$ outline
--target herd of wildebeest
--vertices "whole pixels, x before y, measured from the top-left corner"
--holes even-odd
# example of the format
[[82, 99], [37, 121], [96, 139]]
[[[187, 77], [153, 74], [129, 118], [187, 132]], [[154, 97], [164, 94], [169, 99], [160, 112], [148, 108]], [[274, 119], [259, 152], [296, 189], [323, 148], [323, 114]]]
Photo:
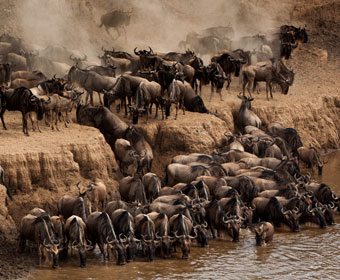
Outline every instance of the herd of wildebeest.
[[[302, 175], [298, 164], [302, 162], [321, 173], [325, 162], [320, 160], [317, 150], [303, 145], [297, 131], [277, 123], [268, 124], [266, 131], [261, 130], [261, 120], [251, 109], [251, 90], [255, 90], [258, 82], [265, 81], [270, 92], [273, 82], [281, 86], [282, 92], [287, 93], [294, 80], [294, 72], [285, 65], [281, 57], [289, 58], [290, 52], [300, 41], [307, 42], [306, 29], [283, 25], [279, 32], [279, 56], [275, 57], [269, 52], [271, 46], [262, 42], [261, 49], [264, 60], [251, 66], [250, 59], [253, 52], [240, 49], [233, 51], [221, 50], [211, 58], [211, 64], [206, 67], [194, 51], [188, 49], [185, 53], [155, 53], [151, 50], [134, 50], [134, 55], [123, 51], [105, 50], [101, 57], [102, 66], [89, 65], [85, 57], [64, 48], [48, 47], [37, 52], [27, 51], [22, 41], [7, 35], [0, 36], [0, 51], [7, 47], [12, 49], [4, 57], [9, 60], [11, 56], [23, 56], [28, 68], [13, 72], [9, 69], [18, 67], [19, 62], [1, 64], [1, 118], [4, 126], [3, 114], [5, 110], [20, 110], [23, 115], [23, 132], [28, 135], [27, 118], [31, 118], [33, 125], [45, 115], [45, 121], [53, 130], [63, 118], [66, 127], [70, 120], [68, 114], [75, 106], [77, 123], [97, 127], [103, 135], [113, 151], [123, 176], [119, 183], [120, 200], [109, 201], [106, 187], [100, 178], [86, 186], [78, 186], [79, 196], [65, 194], [57, 202], [55, 216], [51, 216], [43, 209], [35, 208], [22, 218], [19, 230], [19, 250], [23, 252], [28, 244], [35, 244], [41, 262], [42, 256], [52, 257], [53, 268], [57, 267], [60, 259], [66, 258], [69, 253], [78, 252], [81, 266], [86, 267], [86, 252], [98, 246], [104, 259], [115, 256], [119, 265], [132, 261], [138, 256], [152, 261], [155, 255], [169, 259], [178, 246], [182, 250], [182, 258], [188, 258], [192, 241], [206, 247], [210, 238], [220, 237], [221, 232], [234, 241], [239, 241], [240, 229], [247, 228], [254, 232], [257, 246], [273, 239], [275, 228], [285, 224], [292, 232], [298, 232], [301, 224], [314, 224], [321, 228], [335, 224], [334, 215], [338, 208], [340, 201], [329, 186], [312, 181], [311, 174]], [[178, 109], [213, 114], [205, 106], [200, 94], [201, 86], [211, 83], [211, 96], [215, 89], [222, 99], [221, 90], [225, 81], [229, 88], [232, 74], [239, 76], [241, 72], [243, 92], [237, 96], [242, 100], [237, 119], [240, 130], [239, 134], [227, 135], [225, 143], [210, 155], [198, 153], [174, 156], [166, 167], [164, 179], [152, 172], [153, 151], [140, 129], [135, 126], [139, 116], [146, 115], [146, 122], [153, 104], [168, 118], [171, 105], [176, 104], [176, 120]], [[186, 41], [197, 53], [201, 53], [206, 40], [192, 33]], [[129, 124], [118, 117], [109, 107], [118, 99], [122, 102], [114, 109], [119, 110], [124, 107], [126, 117], [130, 111], [133, 124]], [[74, 65], [63, 72], [58, 73], [52, 61], [53, 54], [56, 59], [74, 60]], [[104, 106], [93, 106], [93, 91], [103, 95]], [[223, 31], [222, 26], [205, 30], [214, 33], [211, 43], [217, 44], [216, 34]], [[1, 167], [0, 177], [11, 199], [10, 186], [5, 185], [4, 171]], [[92, 104], [84, 104], [81, 97], [85, 90]], [[264, 36], [251, 36], [249, 40], [264, 40]], [[45, 75], [55, 75], [48, 80]], [[249, 96], [244, 93], [247, 85]]]

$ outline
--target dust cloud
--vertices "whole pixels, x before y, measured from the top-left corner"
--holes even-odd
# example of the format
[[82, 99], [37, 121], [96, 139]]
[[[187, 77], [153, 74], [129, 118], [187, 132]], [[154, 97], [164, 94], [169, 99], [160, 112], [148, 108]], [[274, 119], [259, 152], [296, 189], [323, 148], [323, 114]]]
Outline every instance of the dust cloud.
[[[242, 36], [255, 34], [278, 27], [279, 23], [289, 19], [288, 9], [282, 4], [273, 6], [269, 0], [217, 0], [213, 1], [197, 0], [182, 1], [178, 0], [151, 0], [147, 1], [131, 0], [100, 0], [96, 1], [80, 0], [69, 1], [65, 0], [17, 0], [16, 11], [16, 24], [21, 36], [25, 42], [43, 47], [50, 45], [59, 45], [69, 48], [78, 50], [86, 53], [90, 59], [95, 59], [100, 52], [101, 47], [118, 49], [132, 52], [134, 47], [143, 48], [150, 46], [156, 51], [162, 52], [173, 51], [183, 51], [178, 47], [179, 42], [186, 39], [186, 35], [190, 32], [200, 33], [203, 29], [214, 26], [233, 26], [235, 33], [235, 39]], [[110, 28], [108, 33], [104, 27], [99, 27], [101, 15], [114, 10], [120, 10], [128, 12], [132, 12], [130, 25], [126, 26], [127, 41], [125, 41], [123, 28], [119, 28], [120, 38], [115, 28]]]

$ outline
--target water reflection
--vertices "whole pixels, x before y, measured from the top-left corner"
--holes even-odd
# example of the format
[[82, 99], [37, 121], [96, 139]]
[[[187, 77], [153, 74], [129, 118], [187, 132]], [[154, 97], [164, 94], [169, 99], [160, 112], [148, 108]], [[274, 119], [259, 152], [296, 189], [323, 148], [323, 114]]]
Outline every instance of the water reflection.
[[[38, 270], [28, 278], [32, 280], [39, 279], [117, 279], [121, 280], [132, 279], [245, 279], [339, 279], [340, 271], [340, 254], [338, 253], [340, 245], [340, 215], [335, 215], [337, 225], [328, 227], [324, 230], [308, 225], [302, 226], [300, 233], [292, 233], [288, 230], [282, 228], [275, 234], [272, 242], [266, 246], [260, 247], [255, 246], [254, 235], [248, 230], [242, 230], [239, 243], [233, 243], [228, 239], [211, 241], [208, 248], [192, 247], [190, 260], [180, 260], [181, 253], [174, 254], [170, 260], [157, 259], [152, 264], [141, 260], [122, 266], [116, 266], [114, 261], [103, 263], [99, 256], [89, 256], [86, 269], [79, 268], [79, 259], [75, 258], [62, 263], [59, 269], [53, 270], [46, 266]], [[336, 194], [340, 194], [340, 152], [327, 156], [328, 164], [324, 167], [323, 176], [318, 176], [314, 173], [313, 178], [332, 187]]]

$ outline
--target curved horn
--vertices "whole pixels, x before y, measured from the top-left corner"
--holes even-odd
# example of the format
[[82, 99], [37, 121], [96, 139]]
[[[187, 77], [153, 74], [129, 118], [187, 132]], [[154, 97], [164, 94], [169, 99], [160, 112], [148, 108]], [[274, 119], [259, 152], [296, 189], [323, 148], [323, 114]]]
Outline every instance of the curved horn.
[[149, 47], [150, 51], [148, 52], [149, 54], [154, 53], [150, 46]]
[[177, 231], [175, 232], [174, 233], [174, 234], [177, 239], [181, 239], [184, 235], [177, 235]]
[[298, 207], [295, 207], [293, 211], [296, 215], [299, 211]]
[[201, 225], [205, 228], [209, 227], [208, 226], [208, 223], [206, 221]]
[[136, 52], [137, 46], [134, 50], [134, 53], [139, 56], [140, 55], [140, 51], [138, 52]]
[[198, 236], [197, 231], [198, 230], [194, 229], [195, 236], [190, 236], [189, 234], [189, 238], [192, 239], [196, 239]]

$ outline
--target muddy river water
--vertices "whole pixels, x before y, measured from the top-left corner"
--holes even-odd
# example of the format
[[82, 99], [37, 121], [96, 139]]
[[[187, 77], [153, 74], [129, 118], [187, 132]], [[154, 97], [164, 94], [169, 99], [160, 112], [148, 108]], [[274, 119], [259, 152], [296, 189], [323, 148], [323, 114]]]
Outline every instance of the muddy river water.
[[[292, 233], [288, 230], [282, 228], [275, 234], [272, 242], [262, 247], [255, 246], [254, 234], [247, 230], [241, 230], [240, 242], [236, 243], [231, 242], [228, 237], [214, 241], [210, 241], [207, 248], [192, 247], [189, 260], [181, 260], [179, 254], [174, 254], [170, 260], [164, 260], [157, 257], [153, 263], [146, 262], [141, 259], [123, 266], [117, 266], [113, 261], [103, 262], [99, 256], [92, 254], [88, 256], [87, 267], [83, 269], [79, 267], [79, 258], [76, 257], [60, 264], [60, 268], [53, 270], [46, 265], [40, 268], [29, 276], [29, 280], [40, 279], [117, 279], [121, 280], [128, 279], [264, 279], [340, 279], [340, 215], [336, 214], [337, 225], [328, 227], [324, 230], [309, 226], [302, 226], [299, 233]], [[340, 151], [327, 156], [329, 163], [324, 167], [324, 171], [322, 176], [314, 178], [332, 187], [336, 194], [340, 194]]]

